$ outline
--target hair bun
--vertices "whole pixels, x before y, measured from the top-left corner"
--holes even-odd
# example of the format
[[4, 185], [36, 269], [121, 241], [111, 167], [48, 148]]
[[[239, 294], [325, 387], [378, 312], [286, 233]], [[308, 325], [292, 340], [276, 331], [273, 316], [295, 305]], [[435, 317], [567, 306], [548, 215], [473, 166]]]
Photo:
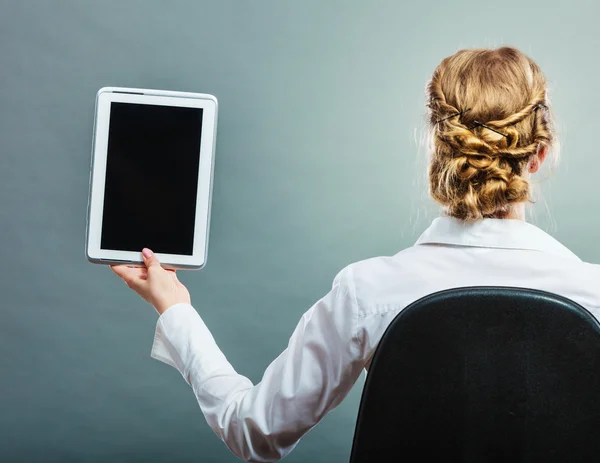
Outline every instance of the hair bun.
[[[430, 191], [434, 199], [445, 206], [449, 215], [464, 219], [504, 216], [513, 204], [529, 200], [529, 183], [522, 176], [523, 170], [532, 155], [536, 154], [540, 144], [549, 146], [553, 140], [549, 107], [546, 96], [546, 82], [537, 65], [515, 48], [504, 47], [497, 50], [463, 50], [444, 60], [436, 70], [427, 86], [429, 101], [431, 135], [433, 139], [433, 150], [429, 169]], [[489, 72], [493, 67], [497, 72]]]

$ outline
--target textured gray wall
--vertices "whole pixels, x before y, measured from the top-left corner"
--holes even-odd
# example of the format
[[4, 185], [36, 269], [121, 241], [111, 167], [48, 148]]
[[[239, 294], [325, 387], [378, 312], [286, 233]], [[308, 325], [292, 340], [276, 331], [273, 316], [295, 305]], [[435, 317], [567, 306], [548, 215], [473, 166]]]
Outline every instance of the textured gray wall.
[[[220, 102], [212, 225], [208, 266], [201, 272], [180, 272], [195, 305], [233, 365], [255, 382], [284, 347], [301, 314], [327, 291], [336, 272], [351, 261], [394, 252], [411, 245], [437, 211], [426, 197], [424, 149], [419, 143], [424, 113], [423, 86], [439, 60], [462, 47], [514, 44], [536, 59], [549, 77], [563, 137], [563, 165], [543, 186], [545, 201], [536, 206], [536, 221], [587, 261], [600, 262], [598, 199], [600, 192], [596, 146], [600, 34], [596, 23], [600, 10], [597, 2], [504, 1], [493, 6], [464, 0], [429, 2], [368, 1], [157, 1], [125, 0], [84, 1], [0, 0], [0, 255], [2, 259], [0, 343], [0, 461], [195, 461], [216, 462], [237, 461], [206, 424], [189, 387], [174, 369], [149, 358], [157, 314], [106, 267], [87, 263], [84, 248], [90, 153], [95, 92], [102, 86], [128, 86], [213, 93]], [[361, 389], [358, 384], [344, 403], [304, 438], [287, 462], [342, 462], [348, 459]]]

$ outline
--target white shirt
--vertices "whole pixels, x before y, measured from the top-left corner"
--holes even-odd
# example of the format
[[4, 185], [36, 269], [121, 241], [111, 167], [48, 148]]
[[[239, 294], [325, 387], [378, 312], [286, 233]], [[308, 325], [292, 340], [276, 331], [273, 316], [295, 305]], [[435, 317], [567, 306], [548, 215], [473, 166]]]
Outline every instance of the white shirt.
[[368, 370], [374, 350], [388, 325], [397, 314], [411, 303], [426, 295], [449, 288], [481, 285], [524, 287], [544, 290], [567, 297], [585, 307], [598, 318], [600, 314], [600, 266], [583, 262], [559, 242], [535, 226], [524, 221], [508, 219], [484, 219], [472, 224], [448, 217], [438, 217], [420, 237], [415, 245], [392, 256], [376, 257], [351, 264], [338, 273], [329, 292], [302, 316], [285, 349], [267, 368], [261, 381], [255, 385], [246, 377], [237, 373], [224, 356], [197, 311], [190, 304], [175, 304], [158, 318], [151, 356], [176, 368], [192, 388], [207, 422], [233, 453], [243, 460], [259, 462], [277, 461], [293, 449], [301, 437], [343, 400], [363, 370]]

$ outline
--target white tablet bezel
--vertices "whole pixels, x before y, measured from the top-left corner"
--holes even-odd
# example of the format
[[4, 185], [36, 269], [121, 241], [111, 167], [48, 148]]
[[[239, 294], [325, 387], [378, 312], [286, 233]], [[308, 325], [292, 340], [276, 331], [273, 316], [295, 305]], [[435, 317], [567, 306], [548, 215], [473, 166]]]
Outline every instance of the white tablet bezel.
[[207, 257], [214, 167], [214, 159], [218, 105], [216, 97], [208, 94], [115, 87], [104, 87], [97, 92], [91, 165], [90, 166], [90, 185], [86, 233], [86, 256], [89, 262], [105, 264], [120, 264], [127, 263], [144, 265], [141, 252], [100, 249], [100, 243], [105, 182], [108, 139], [111, 102], [118, 102], [203, 108], [201, 144], [200, 149], [198, 183], [193, 254], [188, 256], [160, 253], [156, 253], [163, 268], [198, 270], [205, 266]]

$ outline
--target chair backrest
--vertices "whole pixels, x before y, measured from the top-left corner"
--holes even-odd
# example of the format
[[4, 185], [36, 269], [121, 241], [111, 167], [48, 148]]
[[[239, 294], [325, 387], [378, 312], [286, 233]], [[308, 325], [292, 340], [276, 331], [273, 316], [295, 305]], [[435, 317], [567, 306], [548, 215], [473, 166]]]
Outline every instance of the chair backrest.
[[412, 462], [567, 462], [571, 463], [600, 461], [600, 324], [586, 309], [566, 298], [538, 290], [500, 287], [471, 287], [447, 290], [427, 296], [415, 302], [399, 313], [387, 328], [375, 352], [362, 394], [351, 455], [350, 463], [403, 461]]

